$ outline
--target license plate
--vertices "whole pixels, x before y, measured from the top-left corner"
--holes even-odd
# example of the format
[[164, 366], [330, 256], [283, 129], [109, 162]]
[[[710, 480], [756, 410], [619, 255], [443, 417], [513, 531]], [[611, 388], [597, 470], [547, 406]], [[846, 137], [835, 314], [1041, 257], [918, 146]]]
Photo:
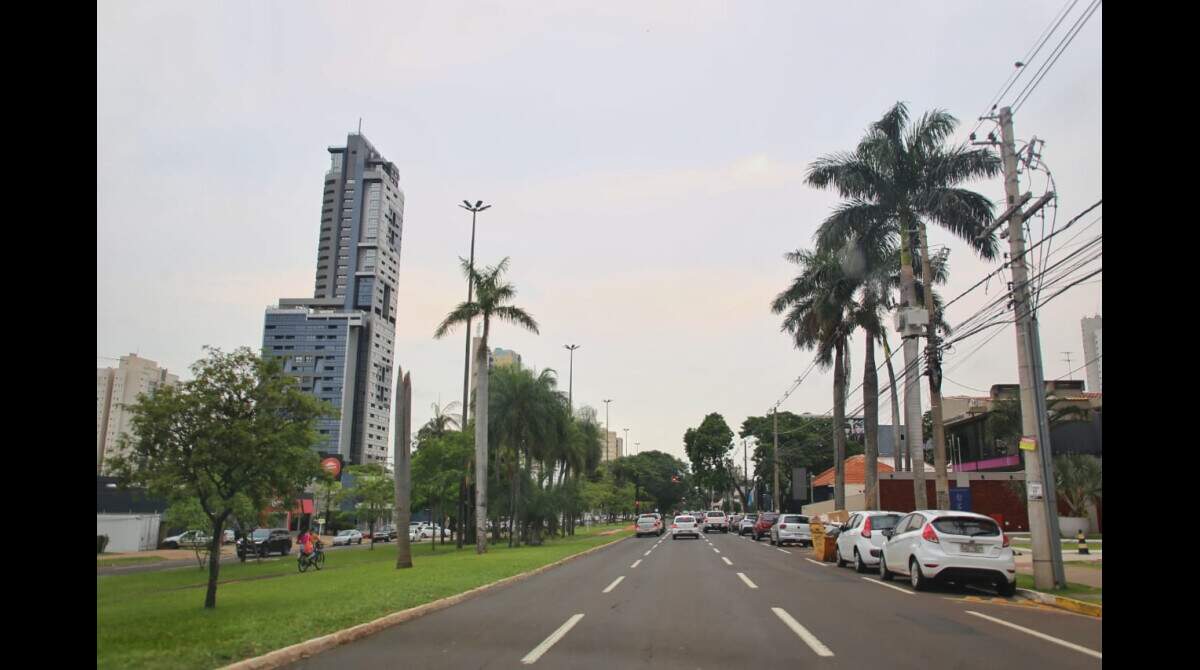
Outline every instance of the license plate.
[[982, 545], [968, 544], [961, 544], [960, 546], [963, 553], [974, 553], [978, 554], [983, 553], [983, 549], [984, 549]]

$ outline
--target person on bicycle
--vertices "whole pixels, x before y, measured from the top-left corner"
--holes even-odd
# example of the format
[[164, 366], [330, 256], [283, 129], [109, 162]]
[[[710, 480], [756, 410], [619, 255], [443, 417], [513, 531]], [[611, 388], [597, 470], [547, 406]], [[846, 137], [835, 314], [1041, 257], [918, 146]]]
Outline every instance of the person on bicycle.
[[300, 547], [302, 556], [307, 557], [311, 556], [313, 554], [315, 537], [308, 528], [305, 528], [298, 538], [298, 543]]

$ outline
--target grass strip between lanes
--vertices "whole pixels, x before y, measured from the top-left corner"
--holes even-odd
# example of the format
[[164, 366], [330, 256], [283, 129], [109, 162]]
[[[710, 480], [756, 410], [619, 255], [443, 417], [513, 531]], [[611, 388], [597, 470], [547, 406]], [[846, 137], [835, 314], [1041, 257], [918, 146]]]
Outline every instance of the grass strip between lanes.
[[160, 556], [127, 556], [125, 557], [118, 557], [110, 558], [98, 557], [97, 563], [97, 567], [119, 566], [145, 564], [161, 562], [167, 560]]
[[1102, 603], [1102, 588], [1098, 588], [1080, 584], [1068, 582], [1066, 589], [1035, 589], [1033, 575], [1022, 573], [1017, 573], [1017, 587], [1054, 595], [1063, 596], [1087, 602]]
[[505, 545], [492, 545], [486, 555], [477, 556], [471, 546], [458, 552], [451, 543], [432, 552], [429, 545], [413, 546], [413, 569], [395, 570], [396, 544], [377, 544], [374, 549], [328, 551], [325, 570], [298, 574], [294, 555], [279, 560], [222, 565], [216, 610], [203, 610], [207, 570], [187, 569], [125, 575], [105, 575], [97, 577], [97, 668], [214, 668], [258, 655], [519, 574], [633, 534], [627, 524], [579, 529], [574, 537], [547, 540], [543, 546], [510, 549]]

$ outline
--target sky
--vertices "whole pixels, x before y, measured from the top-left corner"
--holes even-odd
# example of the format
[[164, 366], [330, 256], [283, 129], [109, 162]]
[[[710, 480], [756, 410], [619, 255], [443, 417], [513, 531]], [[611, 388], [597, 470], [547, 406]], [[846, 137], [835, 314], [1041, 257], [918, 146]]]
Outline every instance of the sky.
[[[539, 335], [498, 323], [490, 343], [519, 353], [528, 367], [555, 369], [568, 387], [568, 343], [581, 345], [574, 355], [574, 406], [593, 406], [630, 442], [683, 457], [682, 435], [711, 412], [720, 412], [735, 432], [747, 416], [766, 414], [810, 363], [813, 354], [795, 349], [768, 305], [796, 274], [782, 254], [812, 245], [813, 233], [839, 199], [802, 183], [809, 164], [823, 154], [853, 149], [868, 125], [899, 100], [913, 115], [944, 108], [961, 121], [952, 142], [961, 143], [1065, 5], [1061, 2], [609, 2], [194, 2], [114, 0], [97, 5], [97, 366], [134, 351], [184, 376], [205, 346], [260, 348], [264, 310], [281, 297], [311, 297], [327, 146], [341, 146], [357, 127], [399, 170], [405, 198], [395, 361], [413, 377], [414, 427], [432, 416], [431, 404], [462, 398], [463, 330], [435, 341], [436, 325], [466, 294], [457, 258], [469, 255], [471, 216], [455, 205], [465, 199], [493, 204], [477, 221], [476, 260], [485, 265], [509, 256], [517, 304], [537, 318]], [[1014, 115], [1019, 146], [1036, 135], [1058, 191], [1058, 226], [1102, 198], [1101, 9], [1082, 28]], [[944, 395], [985, 395], [992, 384], [1017, 382], [1015, 332], [1005, 326], [965, 341], [944, 356]], [[1047, 303], [1039, 316], [1046, 379], [1060, 378], [1084, 363], [1080, 318], [1101, 313], [1101, 274]], [[950, 278], [942, 294], [956, 297], [999, 266], [976, 258], [962, 241], [933, 226], [929, 244], [950, 249]], [[817, 369], [780, 406], [781, 411], [825, 413], [832, 409], [832, 372]], [[1051, 263], [1102, 231], [1099, 207], [1057, 239]], [[996, 297], [1004, 278], [991, 280], [948, 308], [947, 319], [956, 324]], [[1088, 3], [1078, 3], [1001, 104], [1011, 103]], [[1021, 176], [1021, 189], [1043, 194], [1048, 180], [1044, 172]], [[1004, 194], [998, 177], [969, 185], [997, 202]], [[864, 343], [852, 340], [854, 386], [861, 382]], [[881, 422], [890, 423], [889, 403], [882, 401]]]

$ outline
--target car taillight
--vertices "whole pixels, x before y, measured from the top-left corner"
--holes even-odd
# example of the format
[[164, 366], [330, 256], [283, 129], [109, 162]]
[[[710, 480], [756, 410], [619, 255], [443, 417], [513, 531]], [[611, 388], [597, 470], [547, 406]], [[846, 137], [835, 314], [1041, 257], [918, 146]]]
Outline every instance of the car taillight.
[[1002, 547], [1006, 548], [1010, 546], [1010, 539], [1006, 532], [1003, 535], [1003, 542]]
[[787, 525], [785, 524], [779, 524], [779, 529], [784, 530], [782, 529], [787, 529]]
[[927, 522], [922, 533], [922, 539], [932, 543], [940, 543], [939, 539], [934, 531], [932, 524]]
[[673, 523], [671, 527], [674, 529], [678, 527], [677, 524]]
[[870, 538], [872, 529], [870, 516], [864, 520], [861, 532], [861, 537]]

